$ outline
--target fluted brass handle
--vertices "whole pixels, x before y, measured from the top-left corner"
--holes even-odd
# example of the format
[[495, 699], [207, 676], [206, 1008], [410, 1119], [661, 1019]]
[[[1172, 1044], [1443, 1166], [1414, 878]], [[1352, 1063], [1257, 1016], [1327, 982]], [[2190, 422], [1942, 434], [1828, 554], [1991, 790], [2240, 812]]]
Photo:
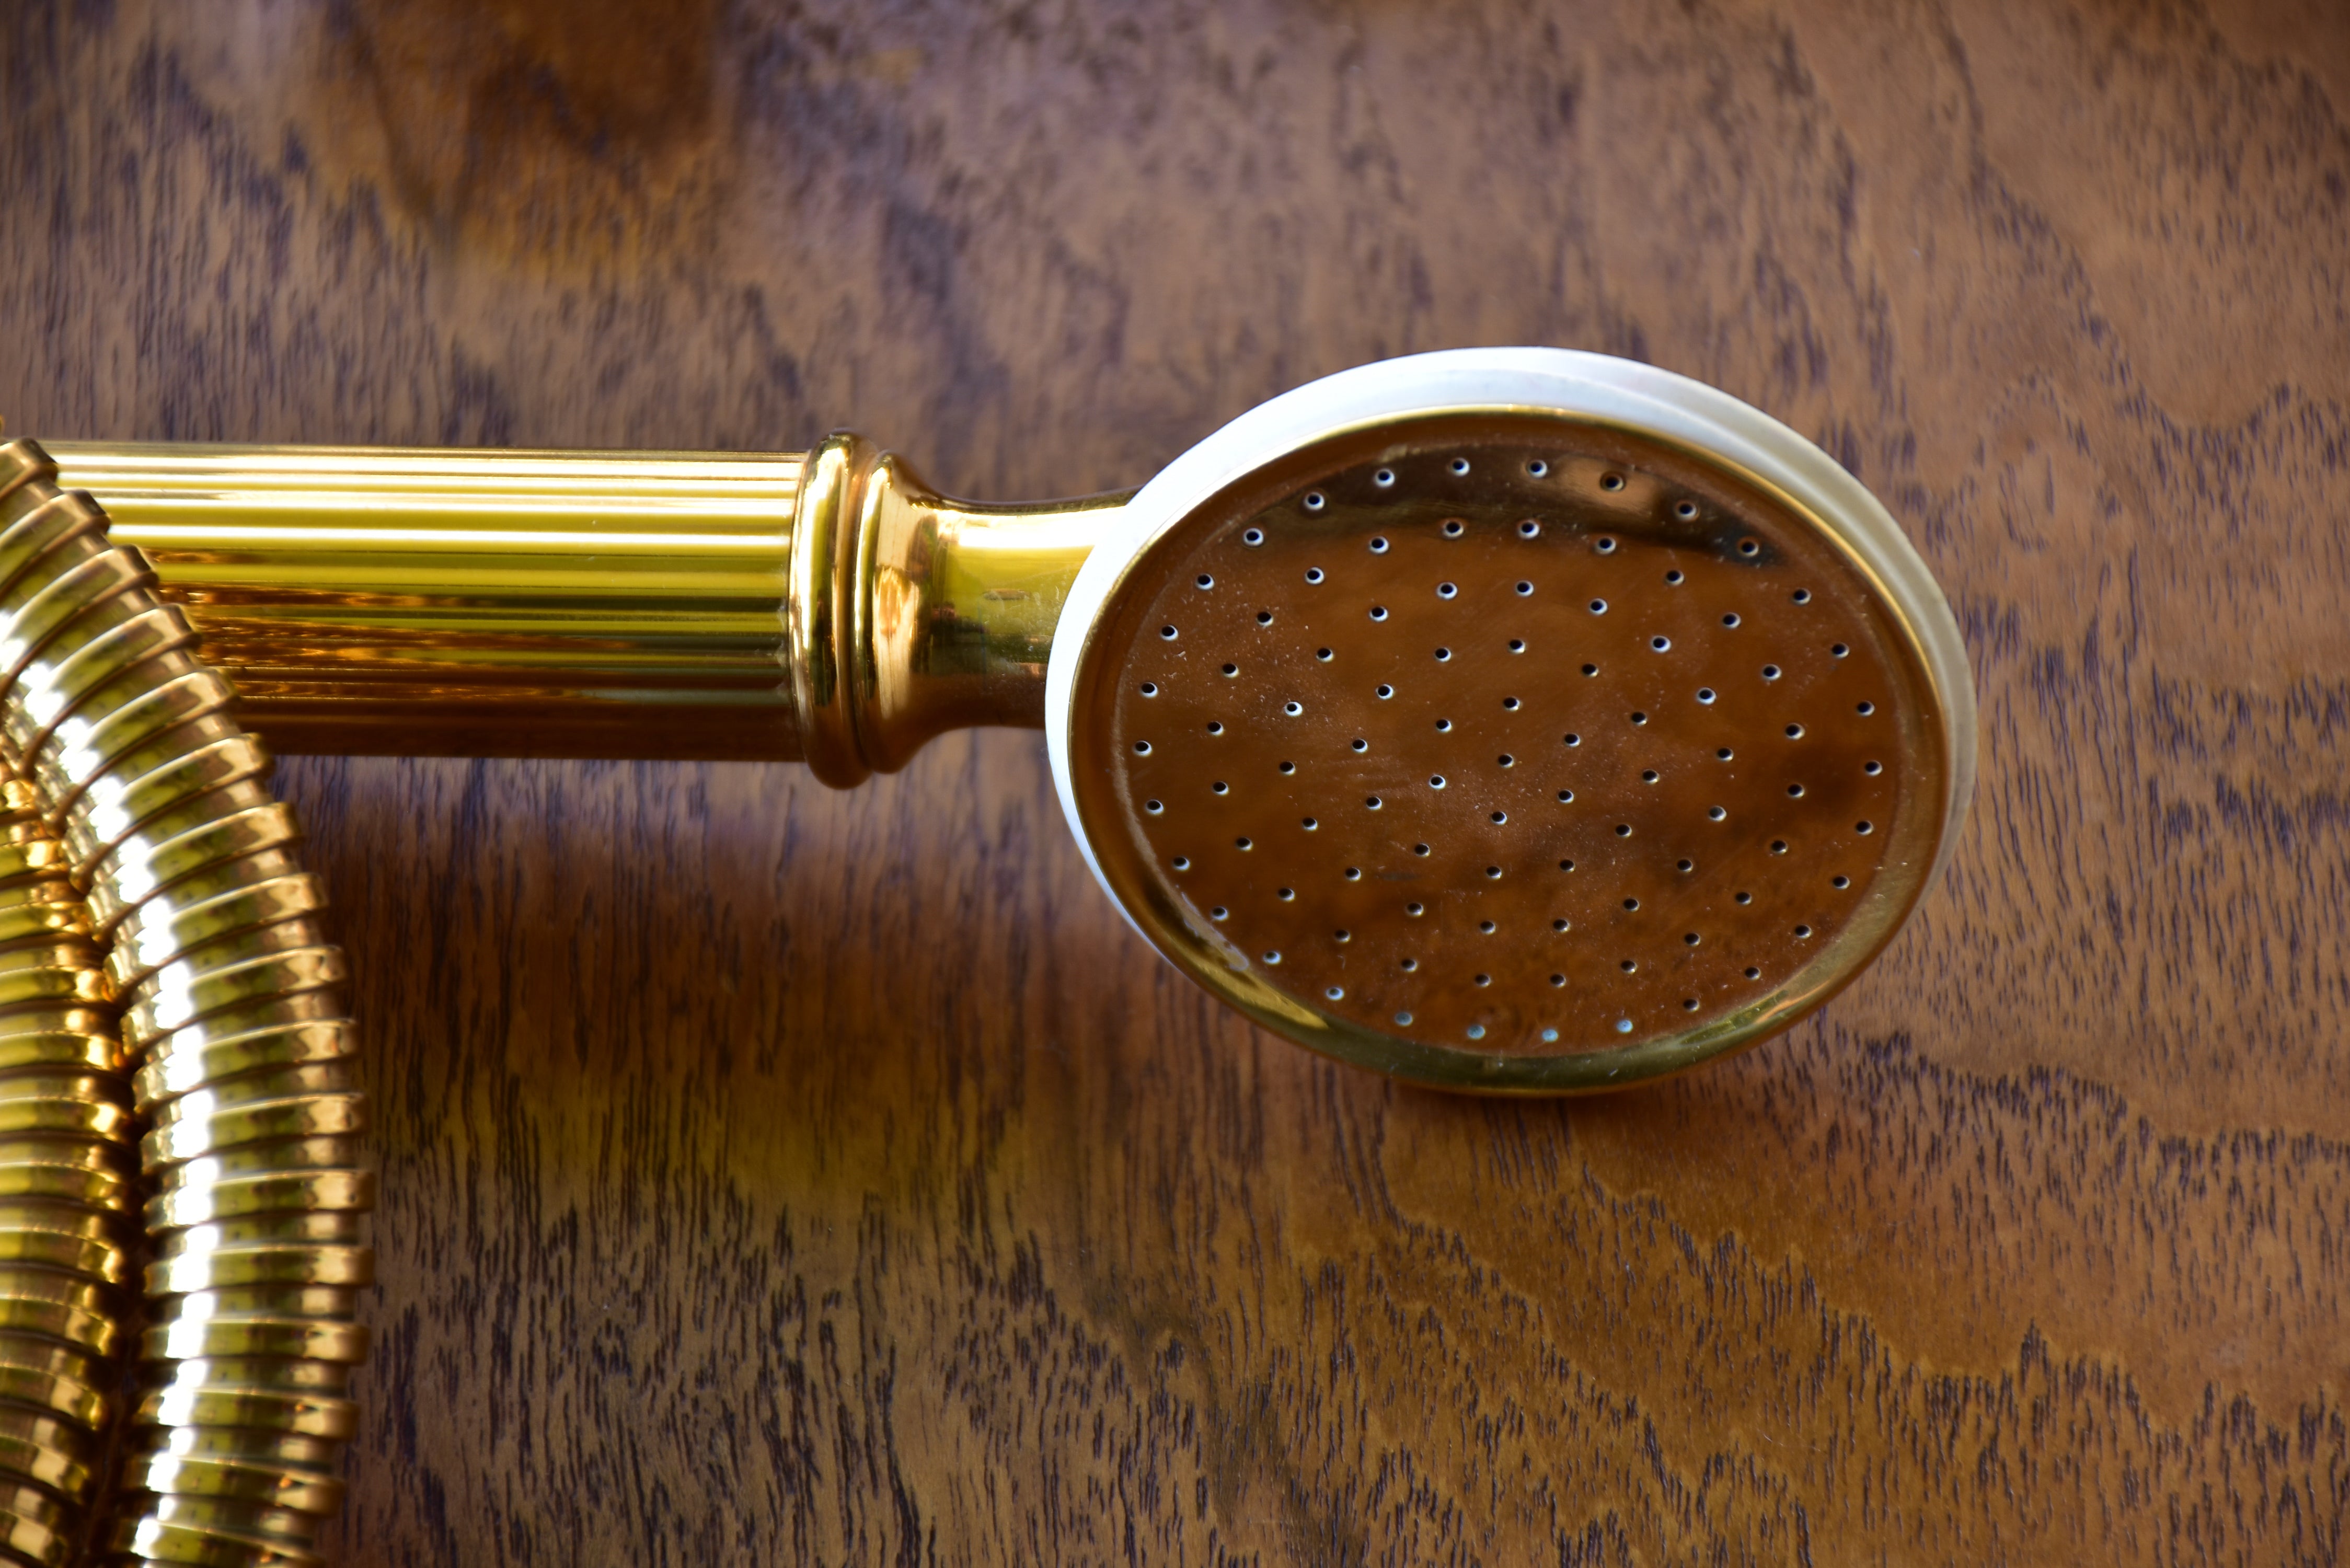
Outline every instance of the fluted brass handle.
[[117, 542], [139, 547], [198, 630], [206, 659], [237, 684], [244, 720], [279, 753], [803, 759], [836, 784], [900, 766], [929, 736], [960, 724], [1041, 724], [1044, 660], [1067, 587], [1118, 495], [1042, 505], [987, 506], [943, 499], [868, 442], [842, 435], [804, 456], [48, 443], [63, 485], [103, 497]]

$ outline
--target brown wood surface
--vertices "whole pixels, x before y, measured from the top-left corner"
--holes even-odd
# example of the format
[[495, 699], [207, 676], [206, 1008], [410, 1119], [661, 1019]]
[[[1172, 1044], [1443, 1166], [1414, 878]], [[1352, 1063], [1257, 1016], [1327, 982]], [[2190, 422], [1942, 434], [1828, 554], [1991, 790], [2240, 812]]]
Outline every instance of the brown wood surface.
[[1752, 1055], [1657, 1090], [1580, 1104], [1485, 1104], [1409, 1091], [1317, 1061], [1217, 1013], [1120, 927], [1066, 836], [1033, 735], [951, 739], [899, 778], [833, 796], [792, 767], [297, 762], [285, 767], [359, 971], [384, 1184], [373, 1359], [337, 1554], [345, 1563], [2335, 1563], [2350, 1501], [2350, 11], [2333, 0], [1232, 0], [571, 4], [430, 0], [121, 4], [0, 12], [0, 405], [14, 433], [142, 438], [778, 447], [853, 424], [963, 493], [1021, 497], [1134, 483], [1227, 417], [1314, 374], [1418, 348], [1539, 341], [1627, 353], [1720, 383], [1821, 441], [1887, 501], [1950, 589], [1983, 697], [1981, 792], [1952, 872], [1883, 963], [1816, 1019]]

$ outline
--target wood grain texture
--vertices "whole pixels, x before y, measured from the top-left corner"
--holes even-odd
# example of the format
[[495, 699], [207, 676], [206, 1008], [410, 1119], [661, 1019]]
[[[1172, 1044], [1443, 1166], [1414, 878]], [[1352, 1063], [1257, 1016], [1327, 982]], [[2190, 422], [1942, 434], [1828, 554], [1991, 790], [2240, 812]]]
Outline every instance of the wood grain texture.
[[372, 1363], [339, 1560], [383, 1563], [2336, 1563], [2350, 1508], [2350, 13], [2329, 0], [1484, 0], [1424, 8], [1367, 0], [550, 4], [137, 4], [0, 14], [1, 410], [16, 432], [129, 438], [790, 447], [852, 424], [965, 493], [1023, 497], [1134, 483], [1227, 417], [1315, 373], [1417, 348], [1534, 341], [1625, 352], [1718, 383], [1818, 439], [1888, 502], [1950, 591], [1984, 699], [1981, 793], [1952, 872], [1885, 961], [1812, 1023], [1733, 1064], [1605, 1103], [1484, 1105], [1406, 1091], [1316, 1061], [1221, 1016], [1120, 928], [1066, 837], [1034, 736], [950, 740], [898, 779], [833, 796], [791, 768], [298, 762], [284, 768], [359, 971], [385, 1189]]

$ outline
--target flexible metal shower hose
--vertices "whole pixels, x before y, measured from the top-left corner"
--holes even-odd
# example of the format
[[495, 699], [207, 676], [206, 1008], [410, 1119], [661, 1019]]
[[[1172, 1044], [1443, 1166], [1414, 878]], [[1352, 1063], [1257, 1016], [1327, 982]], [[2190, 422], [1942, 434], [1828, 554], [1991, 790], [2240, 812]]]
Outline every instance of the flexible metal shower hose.
[[295, 821], [265, 787], [266, 753], [231, 717], [229, 685], [197, 658], [194, 635], [136, 551], [109, 545], [104, 514], [87, 493], [62, 492], [41, 449], [21, 441], [0, 446], [0, 1558], [65, 1563], [83, 1554], [205, 1564], [316, 1562], [315, 1532], [340, 1501], [336, 1459], [356, 1420], [346, 1383], [367, 1345], [352, 1309], [372, 1267], [359, 1230], [372, 1190], [358, 1156], [362, 1108], [348, 1075], [355, 1033], [342, 996], [343, 955], [320, 936], [320, 890], [296, 862]]

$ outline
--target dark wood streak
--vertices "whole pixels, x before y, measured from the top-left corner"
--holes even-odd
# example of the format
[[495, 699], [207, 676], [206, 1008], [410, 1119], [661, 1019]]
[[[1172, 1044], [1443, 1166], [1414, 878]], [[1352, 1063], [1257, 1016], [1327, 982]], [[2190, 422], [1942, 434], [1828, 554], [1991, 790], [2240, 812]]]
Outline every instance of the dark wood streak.
[[841, 423], [902, 447], [959, 493], [1030, 496], [1130, 483], [1249, 403], [1322, 371], [1415, 348], [1535, 340], [1627, 352], [1721, 383], [1819, 440], [1888, 501], [1950, 589], [1981, 682], [1985, 774], [1950, 877], [1884, 962], [1814, 1022], [1742, 1061], [1646, 1094], [1577, 1106], [1461, 1103], [1332, 1068], [1220, 1016], [1118, 926], [1066, 837], [1033, 737], [950, 740], [901, 777], [837, 797], [790, 768], [303, 762], [285, 768], [360, 971], [384, 1179], [372, 1362], [342, 1562], [2338, 1563], [2350, 1490], [2350, 1073], [2346, 1073], [2350, 586], [2350, 14], [2320, 0], [1478, 5], [619, 5], [16, 6], [0, 17], [0, 168], [9, 171], [0, 411], [31, 435], [682, 446], [798, 445]]

